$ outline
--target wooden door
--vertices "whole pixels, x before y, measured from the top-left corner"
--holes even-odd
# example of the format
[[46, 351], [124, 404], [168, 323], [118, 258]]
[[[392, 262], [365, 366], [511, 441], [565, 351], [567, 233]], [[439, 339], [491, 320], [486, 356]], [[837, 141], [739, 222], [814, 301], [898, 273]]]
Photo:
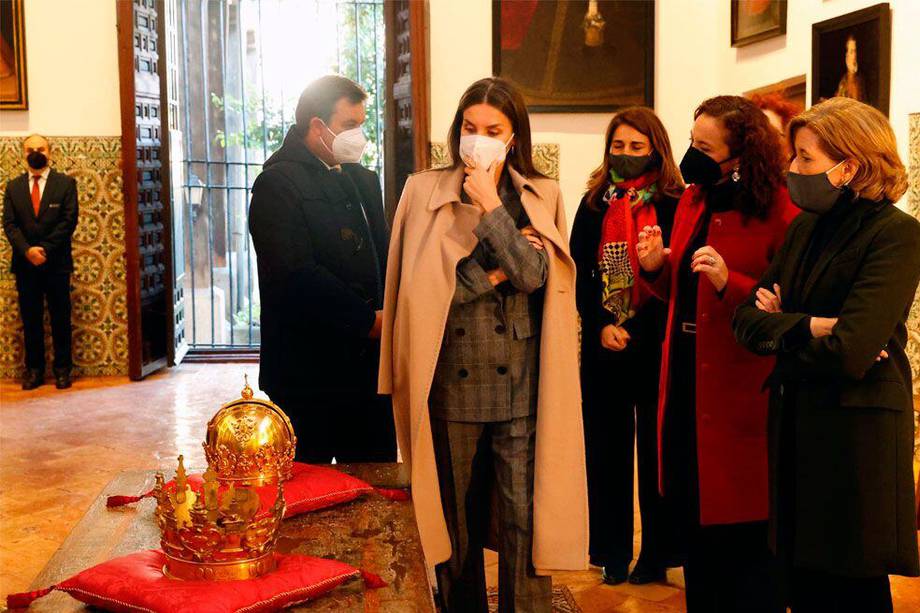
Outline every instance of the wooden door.
[[171, 226], [168, 208], [168, 167], [164, 165], [164, 152], [168, 145], [163, 127], [163, 113], [160, 72], [159, 17], [156, 0], [136, 0], [132, 2], [116, 0], [122, 130], [122, 162], [125, 223], [127, 301], [129, 332], [129, 376], [136, 381], [167, 365], [170, 357], [170, 326], [172, 276], [169, 235]]
[[429, 120], [427, 13], [427, 0], [397, 0], [385, 2], [386, 69], [385, 194], [385, 203], [388, 222], [392, 220], [397, 203], [409, 174], [426, 168], [430, 165]]

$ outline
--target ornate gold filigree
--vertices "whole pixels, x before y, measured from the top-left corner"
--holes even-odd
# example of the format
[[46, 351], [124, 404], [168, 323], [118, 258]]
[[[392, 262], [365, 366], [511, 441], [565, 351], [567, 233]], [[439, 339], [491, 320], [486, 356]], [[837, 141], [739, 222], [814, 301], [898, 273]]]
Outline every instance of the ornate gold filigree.
[[162, 474], [157, 473], [154, 493], [157, 503], [155, 515], [157, 524], [161, 532], [161, 546], [166, 556], [165, 574], [173, 578], [188, 580], [234, 580], [258, 577], [274, 569], [275, 563], [274, 553], [285, 508], [282, 481], [278, 482], [277, 496], [272, 507], [262, 512], [259, 494], [253, 489], [230, 482], [229, 488], [221, 494], [217, 473], [210, 468], [204, 475], [204, 482], [199, 493], [193, 491], [187, 481], [182, 455], [179, 460], [174, 489], [167, 488]]
[[296, 447], [296, 439], [289, 419], [280, 408], [268, 401], [254, 398], [254, 394], [247, 381], [240, 398], [223, 406], [209, 421], [203, 446], [208, 466], [215, 471], [218, 481], [233, 481], [245, 485], [260, 485], [290, 478]]

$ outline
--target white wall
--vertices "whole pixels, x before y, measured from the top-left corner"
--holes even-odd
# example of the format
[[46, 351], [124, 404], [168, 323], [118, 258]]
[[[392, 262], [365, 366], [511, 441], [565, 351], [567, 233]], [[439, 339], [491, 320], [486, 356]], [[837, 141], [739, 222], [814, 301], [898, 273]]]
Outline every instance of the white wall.
[[[466, 88], [475, 81], [492, 74], [492, 5], [490, 0], [429, 0], [430, 45], [431, 141], [444, 142], [459, 100]], [[560, 182], [568, 213], [568, 219], [571, 224], [588, 175], [602, 160], [603, 136], [611, 114], [541, 114], [531, 114], [533, 142], [550, 142], [560, 144]]]
[[[729, 93], [738, 93], [805, 73], [807, 77], [806, 101], [811, 101], [811, 42], [812, 24], [878, 4], [880, 0], [790, 0], [786, 35], [742, 48], [734, 49], [729, 46], [730, 9], [727, 2], [717, 10], [719, 87]], [[891, 79], [889, 117], [897, 138], [902, 162], [908, 164], [908, 114], [920, 111], [920, 0], [888, 0], [892, 10]], [[665, 5], [673, 4], [676, 0], [660, 0]], [[664, 25], [675, 25], [670, 19], [666, 19]]]
[[[735, 94], [805, 73], [810, 83], [811, 24], [879, 3], [875, 0], [790, 0], [787, 23], [787, 35], [737, 49], [730, 47], [730, 3], [724, 0], [658, 0], [656, 7], [655, 52], [655, 108], [667, 128], [678, 160], [686, 149], [693, 110], [705, 98], [719, 94]], [[491, 0], [430, 0], [431, 98], [431, 141], [444, 141], [457, 103], [464, 89], [475, 80], [491, 74]], [[570, 225], [589, 172], [598, 165], [603, 154], [603, 135], [611, 114], [540, 114], [531, 115], [534, 142], [553, 142], [561, 144], [560, 183], [567, 206]], [[898, 140], [902, 158], [907, 163], [908, 113], [920, 111], [920, 41], [916, 23], [920, 25], [920, 0], [892, 0], [892, 62], [890, 115]]]
[[0, 115], [0, 136], [17, 136], [36, 132], [56, 136], [120, 136], [119, 80], [118, 75], [115, 0], [26, 0], [25, 5], [25, 32], [29, 109], [24, 111], [3, 111]]

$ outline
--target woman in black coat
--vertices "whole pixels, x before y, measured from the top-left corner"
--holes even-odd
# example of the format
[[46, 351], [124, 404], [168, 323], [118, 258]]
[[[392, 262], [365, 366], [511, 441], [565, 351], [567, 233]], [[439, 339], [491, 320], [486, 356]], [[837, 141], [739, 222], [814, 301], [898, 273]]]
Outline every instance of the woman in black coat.
[[[665, 304], [639, 291], [636, 243], [639, 229], [649, 224], [662, 226], [666, 241], [683, 184], [663, 125], [651, 109], [636, 106], [619, 111], [607, 128], [603, 161], [589, 179], [586, 192], [577, 211], [571, 238], [571, 251], [577, 267], [576, 301], [582, 324], [581, 373], [587, 461], [592, 564], [603, 567], [605, 583], [616, 584], [628, 580], [635, 585], [664, 580], [667, 561], [662, 511], [657, 486], [657, 409], [659, 368], [666, 311]], [[634, 442], [638, 449], [639, 500], [642, 526], [642, 547], [636, 566], [629, 574], [633, 553], [633, 506]]]
[[747, 302], [738, 308], [733, 323], [737, 340], [756, 354], [777, 354], [777, 365], [770, 379], [771, 540], [790, 577], [790, 603], [795, 613], [818, 611], [892, 611], [888, 574], [920, 576], [912, 468], [913, 426], [911, 372], [905, 352], [907, 316], [920, 278], [920, 223], [892, 205], [906, 192], [907, 180], [888, 121], [876, 108], [848, 99], [833, 97], [792, 120], [789, 129], [795, 155], [787, 178], [791, 197], [805, 212], [791, 224], [784, 244]]

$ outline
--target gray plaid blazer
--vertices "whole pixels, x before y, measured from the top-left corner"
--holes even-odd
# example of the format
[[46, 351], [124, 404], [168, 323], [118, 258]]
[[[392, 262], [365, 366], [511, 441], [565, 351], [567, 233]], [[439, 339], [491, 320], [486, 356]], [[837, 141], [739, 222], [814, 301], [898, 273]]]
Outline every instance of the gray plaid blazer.
[[[442, 420], [466, 422], [497, 422], [535, 414], [537, 400], [539, 342], [543, 299], [542, 290], [547, 279], [547, 252], [534, 249], [519, 230], [531, 223], [508, 176], [500, 183], [499, 193], [504, 205], [484, 216], [474, 231], [479, 241], [471, 255], [461, 260], [456, 269], [457, 283], [429, 399], [431, 416]], [[487, 272], [500, 267], [509, 280], [495, 287], [489, 281]]]

